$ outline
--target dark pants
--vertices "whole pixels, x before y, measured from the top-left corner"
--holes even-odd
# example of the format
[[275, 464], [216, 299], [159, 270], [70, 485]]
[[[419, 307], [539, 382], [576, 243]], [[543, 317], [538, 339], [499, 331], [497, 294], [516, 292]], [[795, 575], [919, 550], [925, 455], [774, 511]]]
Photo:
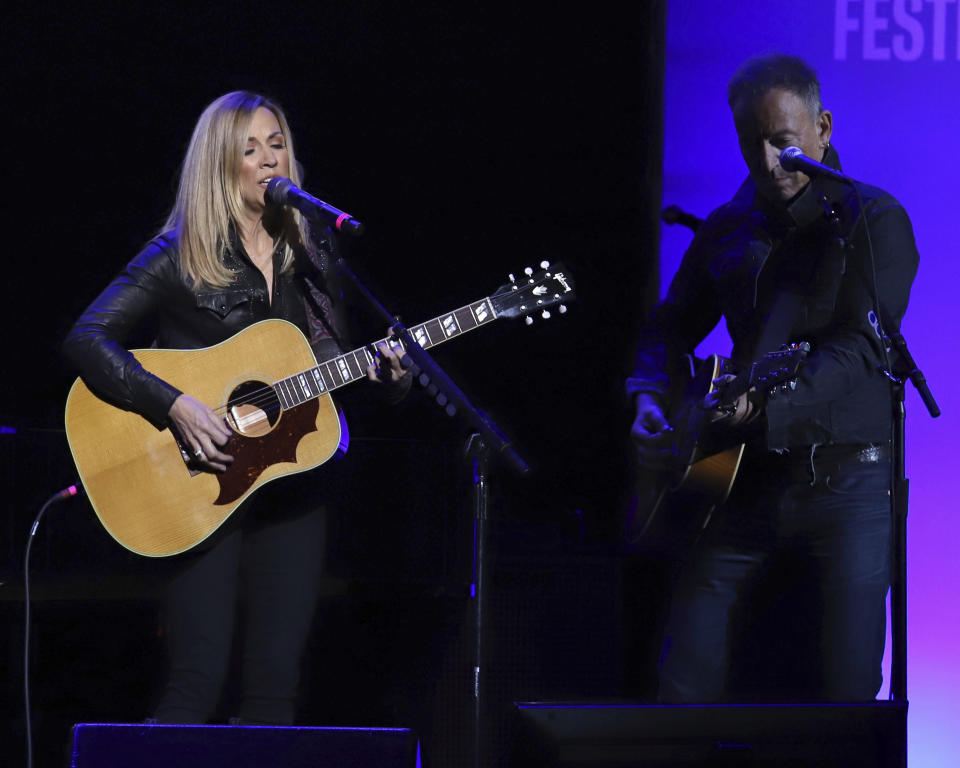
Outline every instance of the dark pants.
[[[661, 654], [659, 699], [665, 702], [710, 702], [740, 700], [864, 701], [874, 699], [880, 688], [885, 628], [885, 598], [889, 584], [891, 517], [889, 492], [890, 466], [888, 461], [850, 466], [828, 473], [809, 470], [803, 478], [803, 464], [777, 459], [751, 466], [739, 479], [727, 510], [713, 531], [694, 553], [675, 590]], [[760, 660], [748, 636], [764, 613], [754, 602], [783, 563], [788, 568], [778, 574], [791, 597], [771, 633], [769, 626], [762, 655], [775, 660], [768, 668], [766, 683], [781, 674], [793, 672], [793, 685], [779, 691], [755, 677], [748, 690], [736, 690], [733, 680], [750, 680], [750, 667]], [[776, 605], [778, 593], [767, 589], [765, 606]]]
[[169, 679], [154, 716], [159, 723], [205, 723], [213, 713], [223, 690], [236, 631], [240, 661], [240, 719], [249, 723], [291, 724], [294, 719], [301, 658], [315, 611], [324, 544], [324, 516], [321, 508], [310, 508], [297, 491], [308, 487], [299, 478], [281, 479], [261, 488], [235, 514], [237, 521], [232, 529], [217, 535], [215, 543], [200, 553], [187, 555], [169, 580], [165, 594], [164, 623], [170, 666]]

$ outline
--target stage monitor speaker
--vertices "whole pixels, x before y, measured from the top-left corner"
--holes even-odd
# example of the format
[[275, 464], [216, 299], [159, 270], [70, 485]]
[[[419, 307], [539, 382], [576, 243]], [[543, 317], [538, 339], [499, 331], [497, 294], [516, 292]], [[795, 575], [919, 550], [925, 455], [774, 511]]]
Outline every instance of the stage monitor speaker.
[[255, 726], [200, 726], [101, 724], [79, 724], [74, 727], [72, 768], [203, 768], [226, 765], [235, 768], [420, 768], [419, 743], [412, 731], [398, 728], [271, 727]]
[[692, 766], [761, 766], [771, 768], [841, 767], [846, 768], [901, 768], [906, 765], [906, 703], [877, 702], [854, 705], [663, 705], [556, 703], [516, 703], [512, 768], [560, 766], [576, 768], [599, 766], [606, 768], [676, 768]]

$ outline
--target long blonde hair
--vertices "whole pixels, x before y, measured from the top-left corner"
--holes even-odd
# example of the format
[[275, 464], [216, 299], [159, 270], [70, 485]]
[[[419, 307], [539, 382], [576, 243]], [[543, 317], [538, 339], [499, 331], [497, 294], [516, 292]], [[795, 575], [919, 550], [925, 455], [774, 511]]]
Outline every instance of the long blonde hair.
[[[283, 111], [274, 103], [262, 96], [248, 91], [235, 91], [219, 97], [204, 110], [195, 127], [184, 159], [175, 202], [164, 226], [165, 231], [175, 231], [178, 237], [181, 274], [195, 290], [201, 286], [224, 287], [232, 281], [232, 271], [224, 265], [224, 255], [232, 250], [231, 225], [238, 231], [243, 208], [239, 179], [240, 168], [254, 112], [260, 107], [268, 109], [275, 115], [280, 125], [288, 152], [290, 177], [295, 185], [300, 183], [290, 130]], [[294, 261], [293, 247], [309, 246], [307, 224], [298, 212], [285, 207], [271, 226], [285, 244], [281, 272], [289, 270]]]

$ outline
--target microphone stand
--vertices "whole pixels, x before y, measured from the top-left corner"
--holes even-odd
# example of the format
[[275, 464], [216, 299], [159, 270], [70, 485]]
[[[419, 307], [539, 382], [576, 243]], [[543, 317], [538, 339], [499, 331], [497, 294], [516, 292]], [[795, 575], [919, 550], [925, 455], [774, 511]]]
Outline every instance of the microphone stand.
[[474, 662], [471, 677], [473, 747], [473, 766], [479, 768], [483, 765], [485, 739], [483, 709], [485, 702], [484, 652], [485, 608], [487, 601], [486, 576], [489, 569], [488, 520], [489, 467], [492, 459], [499, 458], [512, 470], [520, 475], [528, 474], [530, 467], [511, 445], [510, 441], [490, 417], [472, 405], [459, 387], [413, 338], [403, 324], [379, 302], [341, 257], [336, 262], [338, 269], [347, 276], [383, 319], [403, 345], [405, 353], [401, 359], [402, 366], [410, 369], [424, 386], [429, 386], [437, 401], [451, 417], [459, 411], [473, 430], [466, 447], [466, 452], [473, 460], [473, 515], [474, 519], [473, 582], [470, 596], [474, 601], [473, 623], [474, 637]]
[[490, 454], [482, 437], [477, 433], [472, 433], [468, 439], [465, 448], [466, 455], [473, 460], [473, 581], [471, 592], [473, 603], [474, 663], [471, 677], [472, 695], [473, 767], [480, 768], [484, 765], [484, 730], [485, 676], [481, 674], [485, 667], [486, 647], [483, 643], [487, 600], [486, 578], [488, 567], [488, 537], [487, 522], [489, 518], [488, 510], [489, 478], [488, 474]]
[[928, 386], [925, 378], [912, 357], [902, 334], [896, 333], [888, 338], [908, 373], [902, 378], [887, 372], [892, 382], [893, 404], [892, 442], [893, 458], [892, 506], [893, 522], [891, 584], [891, 676], [890, 699], [894, 701], [907, 701], [907, 525], [909, 481], [905, 474], [905, 381], [909, 380], [913, 384], [932, 418], [936, 418], [942, 413]]

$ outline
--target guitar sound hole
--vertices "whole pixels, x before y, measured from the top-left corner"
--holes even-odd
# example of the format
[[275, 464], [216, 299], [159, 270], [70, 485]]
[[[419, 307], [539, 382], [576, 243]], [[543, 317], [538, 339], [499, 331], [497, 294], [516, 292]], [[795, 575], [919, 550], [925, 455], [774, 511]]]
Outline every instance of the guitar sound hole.
[[279, 420], [281, 412], [281, 405], [272, 387], [268, 383], [252, 380], [241, 384], [233, 390], [228, 401], [228, 420], [232, 428], [242, 435], [254, 437], [267, 434]]

